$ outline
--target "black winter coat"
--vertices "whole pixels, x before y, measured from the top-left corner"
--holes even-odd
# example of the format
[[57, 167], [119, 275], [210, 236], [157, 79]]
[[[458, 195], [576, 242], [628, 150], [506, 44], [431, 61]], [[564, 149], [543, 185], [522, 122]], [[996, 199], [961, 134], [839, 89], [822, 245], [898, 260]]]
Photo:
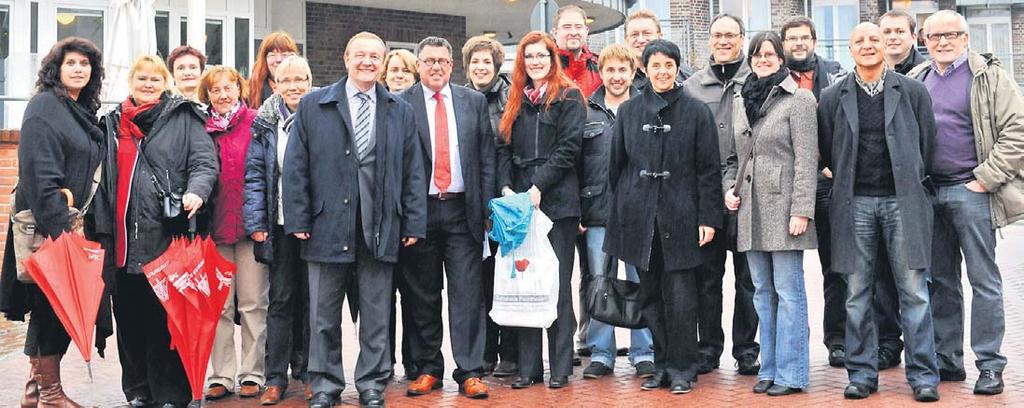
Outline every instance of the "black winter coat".
[[267, 238], [262, 242], [256, 242], [254, 248], [255, 257], [258, 262], [273, 264], [274, 242], [281, 237], [275, 236], [275, 226], [278, 221], [278, 203], [279, 197], [278, 184], [280, 177], [278, 165], [278, 138], [279, 127], [284, 120], [279, 113], [279, 107], [283, 102], [280, 95], [276, 94], [265, 100], [251, 126], [252, 137], [246, 159], [244, 186], [244, 202], [243, 206], [245, 231], [249, 236], [258, 231], [267, 232]]
[[[355, 263], [356, 243], [364, 238], [357, 235], [357, 213], [359, 209], [358, 162], [354, 146], [351, 116], [346, 89], [347, 77], [342, 77], [338, 82], [312, 92], [302, 98], [290, 129], [283, 176], [283, 192], [286, 233], [310, 233], [310, 238], [302, 243], [302, 259], [311, 262], [334, 263]], [[413, 111], [409, 104], [377, 84], [375, 88], [377, 104], [375, 114], [375, 189], [372, 224], [376, 241], [370, 250], [378, 261], [397, 263], [401, 237], [426, 238], [426, 184]]]
[[[492, 133], [497, 137], [499, 130], [499, 126], [508, 98], [508, 94], [510, 87], [510, 80], [506, 74], [498, 74], [494, 83], [487, 89], [478, 91], [484, 94], [487, 100], [488, 112], [492, 129]], [[470, 82], [465, 87], [476, 90]]]
[[[142, 273], [142, 267], [163, 253], [171, 242], [173, 235], [184, 233], [184, 225], [178, 222], [168, 223], [163, 216], [163, 204], [151, 179], [152, 171], [163, 184], [163, 188], [181, 194], [192, 193], [202, 198], [204, 207], [216, 204], [208, 201], [219, 176], [219, 160], [216, 146], [205, 130], [206, 115], [197, 104], [178, 96], [167, 96], [167, 100], [152, 109], [163, 109], [149, 132], [140, 142], [141, 150], [134, 171], [125, 223], [127, 230], [127, 260], [125, 268], [128, 273]], [[120, 106], [102, 119], [107, 138], [107, 154], [101, 190], [97, 195], [95, 216], [98, 233], [114, 237], [118, 172], [117, 166], [118, 132], [121, 110]], [[146, 166], [142, 151], [149, 162]]]
[[497, 176], [499, 192], [506, 186], [517, 192], [524, 192], [534, 185], [541, 191], [540, 210], [551, 219], [555, 220], [580, 216], [579, 181], [576, 170], [576, 161], [580, 154], [583, 129], [586, 119], [585, 101], [579, 89], [570, 87], [545, 110], [543, 98], [537, 106], [524, 97], [519, 113], [512, 127], [511, 144], [507, 144], [504, 138], [499, 137], [498, 152], [498, 171]]
[[[577, 163], [577, 167], [581, 180], [581, 224], [586, 227], [595, 226], [604, 226], [608, 217], [608, 205], [609, 201], [608, 186], [608, 161], [614, 123], [617, 115], [605, 106], [606, 91], [604, 86], [598, 88], [588, 100], [589, 107], [583, 137], [581, 155]], [[630, 87], [629, 94], [632, 98], [639, 95], [639, 90]]]
[[[614, 129], [610, 157], [609, 182], [612, 192], [604, 251], [610, 255], [643, 270], [649, 269], [654, 239], [660, 239], [665, 270], [678, 270], [694, 268], [702, 264], [703, 250], [699, 246], [698, 226], [709, 226], [721, 233], [724, 210], [717, 131], [713, 114], [707, 105], [688, 95], [679, 86], [663, 94], [657, 94], [649, 86], [637, 97], [631, 99], [620, 106]], [[670, 131], [642, 130], [648, 125], [671, 125]], [[641, 171], [653, 173], [670, 172], [666, 177], [641, 176]]]

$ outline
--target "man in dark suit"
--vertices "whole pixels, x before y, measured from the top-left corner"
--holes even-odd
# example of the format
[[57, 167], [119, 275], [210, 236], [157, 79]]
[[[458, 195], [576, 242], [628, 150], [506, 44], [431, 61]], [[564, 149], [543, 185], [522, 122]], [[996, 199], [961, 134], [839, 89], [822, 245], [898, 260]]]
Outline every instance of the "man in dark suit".
[[308, 264], [310, 295], [310, 335], [308, 377], [314, 396], [310, 408], [328, 408], [337, 402], [345, 385], [341, 353], [341, 333], [342, 303], [347, 289], [356, 289], [358, 297], [349, 301], [358, 305], [360, 351], [355, 371], [355, 380], [361, 406], [384, 406], [383, 393], [392, 367], [388, 339], [392, 277], [400, 246], [409, 247], [426, 236], [425, 197], [422, 160], [411, 107], [376, 82], [388, 47], [373, 33], [363, 32], [352, 37], [345, 48], [344, 59], [348, 74], [336, 83], [313, 92], [302, 99], [290, 132], [285, 158], [283, 193], [286, 232], [302, 240], [301, 256]]
[[443, 331], [441, 314], [442, 266], [448, 278], [449, 320], [452, 348], [456, 365], [453, 376], [460, 386], [460, 392], [470, 398], [487, 398], [489, 388], [482, 382], [486, 321], [486, 314], [482, 294], [482, 260], [487, 218], [487, 201], [494, 196], [496, 152], [486, 99], [482, 94], [464, 87], [449, 85], [453, 62], [451, 44], [443, 38], [427, 37], [417, 47], [417, 68], [421, 81], [400, 96], [412, 105], [424, 163], [427, 209], [427, 239], [401, 250], [400, 270], [406, 281], [411, 308], [402, 313], [412, 313], [415, 332], [409, 333], [415, 365], [420, 369], [420, 375], [407, 389], [409, 396], [425, 395], [442, 386], [441, 379], [444, 373], [444, 359], [441, 352]]

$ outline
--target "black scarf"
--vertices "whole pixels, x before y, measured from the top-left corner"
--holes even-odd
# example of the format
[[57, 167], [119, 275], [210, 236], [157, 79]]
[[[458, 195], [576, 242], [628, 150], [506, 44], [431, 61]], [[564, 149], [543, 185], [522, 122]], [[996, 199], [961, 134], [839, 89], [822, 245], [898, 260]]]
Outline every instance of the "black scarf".
[[102, 142], [104, 139], [104, 133], [100, 128], [98, 124], [98, 119], [96, 116], [96, 112], [69, 98], [63, 98], [66, 106], [75, 120], [94, 142]]
[[715, 62], [713, 56], [711, 57], [710, 68], [712, 72], [719, 81], [724, 84], [735, 76], [743, 62], [742, 54], [734, 60], [723, 64], [719, 64]]
[[809, 57], [801, 61], [799, 61], [794, 58], [788, 57], [786, 61], [787, 63], [787, 67], [791, 70], [802, 73], [812, 71], [816, 68], [817, 62], [817, 58], [816, 54], [812, 53]]
[[773, 88], [785, 80], [790, 74], [790, 70], [784, 67], [775, 73], [767, 77], [759, 78], [756, 74], [752, 73], [747, 77], [742, 89], [741, 94], [743, 98], [744, 106], [749, 126], [752, 128], [757, 120], [760, 119], [760, 110]]
[[679, 99], [683, 92], [683, 88], [680, 86], [675, 86], [671, 89], [663, 92], [655, 92], [658, 96], [664, 100], [668, 105], [671, 105]]
[[160, 95], [160, 101], [152, 108], [138, 114], [133, 120], [133, 121], [145, 135], [149, 135], [153, 126], [162, 113], [170, 99], [167, 91]]

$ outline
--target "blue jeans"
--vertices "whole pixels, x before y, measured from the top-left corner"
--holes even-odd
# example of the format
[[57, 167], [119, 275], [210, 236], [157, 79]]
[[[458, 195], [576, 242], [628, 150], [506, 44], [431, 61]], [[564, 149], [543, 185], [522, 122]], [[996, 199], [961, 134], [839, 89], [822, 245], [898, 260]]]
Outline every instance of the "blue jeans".
[[931, 296], [937, 301], [932, 304], [935, 329], [935, 339], [940, 368], [944, 371], [964, 371], [963, 354], [964, 321], [963, 314], [963, 291], [961, 283], [961, 261], [966, 259], [966, 269], [973, 293], [971, 311], [971, 346], [977, 358], [976, 366], [980, 369], [1002, 371], [1008, 361], [1000, 350], [1005, 331], [1005, 318], [1001, 277], [995, 258], [996, 239], [992, 226], [988, 193], [971, 192], [963, 184], [938, 187], [934, 208], [936, 220], [934, 224]]
[[766, 252], [752, 251], [745, 252], [755, 290], [753, 297], [754, 306], [760, 321], [761, 363], [759, 380], [771, 380], [776, 384], [794, 388], [806, 388], [809, 384], [809, 334], [807, 300], [804, 284], [803, 267], [803, 250]]
[[923, 386], [936, 386], [939, 380], [935, 352], [932, 317], [929, 298], [927, 271], [908, 269], [903, 247], [904, 235], [899, 205], [895, 196], [876, 197], [856, 196], [853, 202], [856, 254], [853, 273], [848, 278], [846, 337], [846, 365], [850, 382], [877, 390], [878, 376], [877, 360], [878, 334], [873, 309], [873, 301], [878, 245], [885, 245], [888, 251], [891, 269], [898, 293], [905, 344], [906, 377], [913, 390]]
[[[609, 367], [613, 367], [617, 349], [614, 331], [615, 327], [595, 319], [591, 319], [586, 341], [592, 353], [591, 362], [599, 362]], [[595, 276], [603, 276], [607, 273], [617, 271], [617, 265], [618, 261], [613, 259], [602, 251], [602, 247], [606, 231], [605, 227], [589, 227], [585, 233], [587, 257], [592, 272]], [[652, 336], [648, 329], [633, 329], [631, 333], [629, 358], [632, 365], [645, 361], [653, 361], [654, 357]], [[626, 279], [632, 282], [640, 282], [636, 267], [626, 264]]]

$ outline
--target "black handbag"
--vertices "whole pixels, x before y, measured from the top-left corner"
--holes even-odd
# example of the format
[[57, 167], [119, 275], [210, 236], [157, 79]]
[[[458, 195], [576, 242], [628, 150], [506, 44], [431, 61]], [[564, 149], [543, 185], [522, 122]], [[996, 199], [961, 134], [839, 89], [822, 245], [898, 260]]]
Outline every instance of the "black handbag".
[[131, 139], [135, 144], [139, 155], [142, 159], [143, 164], [150, 170], [150, 181], [153, 184], [158, 196], [162, 201], [162, 212], [164, 220], [169, 220], [176, 219], [181, 216], [183, 207], [182, 199], [184, 198], [182, 193], [173, 191], [170, 184], [169, 171], [165, 170], [166, 189], [160, 182], [156, 174], [156, 170], [150, 163], [147, 156], [136, 139], [133, 136]]
[[633, 329], [640, 329], [648, 327], [641, 313], [644, 303], [640, 293], [640, 284], [611, 277], [598, 276], [591, 278], [588, 292], [587, 307], [591, 317], [602, 322], [618, 327]]

